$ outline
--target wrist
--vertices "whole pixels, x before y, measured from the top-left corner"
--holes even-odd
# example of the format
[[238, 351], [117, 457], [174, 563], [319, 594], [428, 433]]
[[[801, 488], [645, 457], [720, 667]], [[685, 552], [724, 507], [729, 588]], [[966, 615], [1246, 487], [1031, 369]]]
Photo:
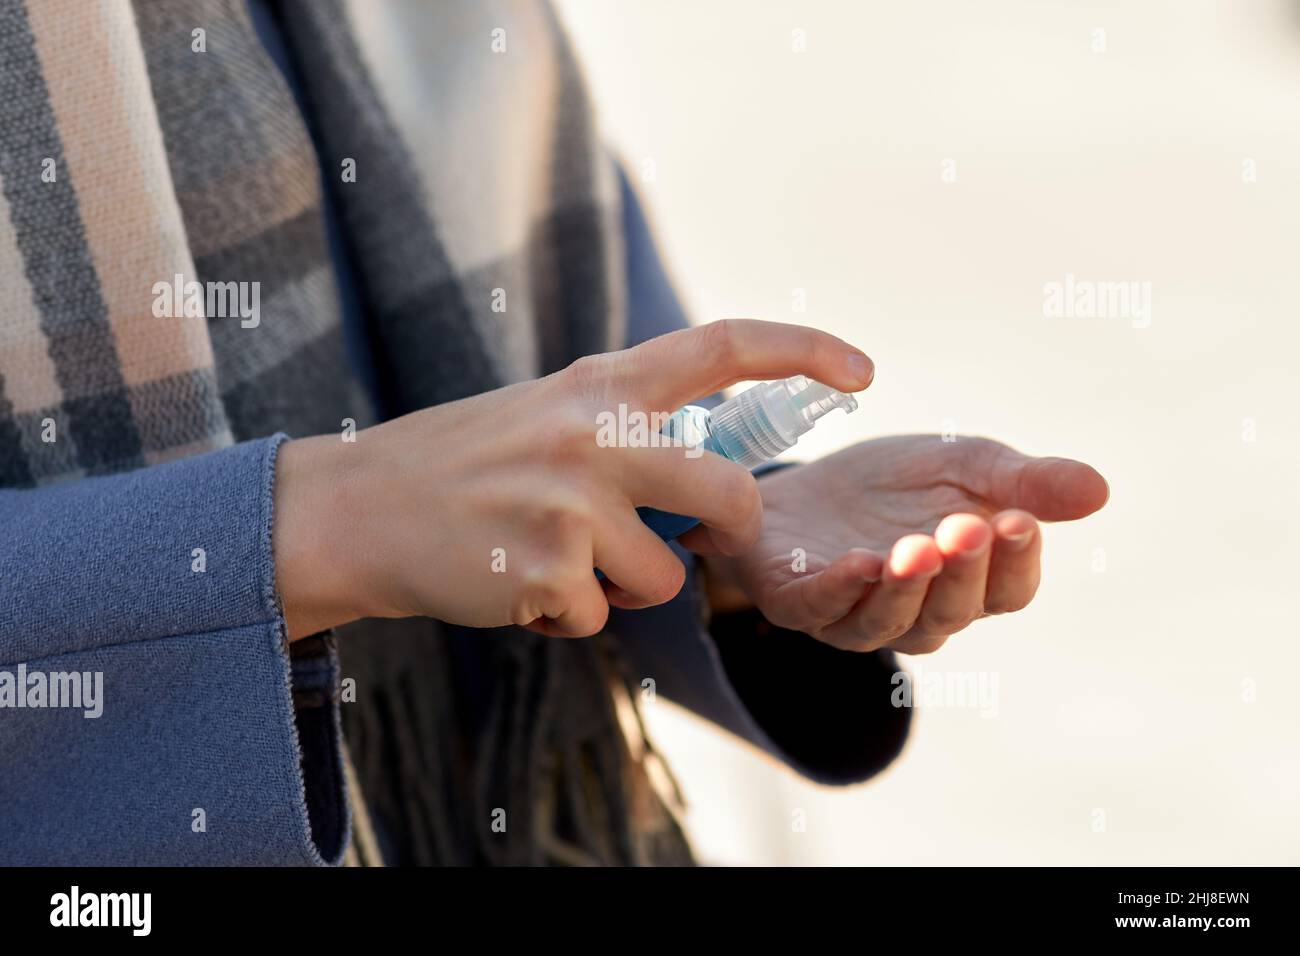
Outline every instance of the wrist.
[[365, 603], [368, 596], [357, 559], [366, 549], [356, 533], [365, 523], [359, 520], [355, 502], [359, 469], [354, 467], [361, 452], [356, 444], [341, 442], [338, 437], [328, 435], [290, 441], [283, 445], [277, 457], [273, 537], [276, 584], [290, 642], [368, 616]]
[[753, 602], [740, 584], [735, 559], [722, 555], [699, 555], [704, 596], [713, 614], [722, 614], [733, 613], [754, 607]]

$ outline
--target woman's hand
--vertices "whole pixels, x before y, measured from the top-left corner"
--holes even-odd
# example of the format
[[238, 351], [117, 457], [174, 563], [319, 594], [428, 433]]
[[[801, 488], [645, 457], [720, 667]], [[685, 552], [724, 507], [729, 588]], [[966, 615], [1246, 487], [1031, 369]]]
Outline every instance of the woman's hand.
[[[805, 632], [837, 647], [865, 651], [888, 647], [910, 654], [931, 652], [978, 617], [1021, 609], [1030, 602], [1039, 584], [1041, 532], [1036, 519], [1056, 521], [1081, 518], [1101, 508], [1109, 495], [1105, 481], [1091, 466], [1069, 459], [1028, 457], [988, 439], [966, 438], [950, 443], [932, 435], [885, 438], [864, 442], [810, 464], [775, 472], [759, 481], [764, 507], [763, 529], [756, 547], [738, 557], [706, 557], [720, 609], [749, 599], [773, 624]], [[694, 528], [682, 541], [697, 550], [712, 551], [708, 530]]]
[[833, 336], [803, 327], [732, 319], [670, 334], [624, 351], [588, 357], [551, 376], [417, 412], [356, 434], [355, 443], [324, 435], [285, 444], [279, 455], [274, 540], [278, 586], [291, 640], [362, 617], [428, 616], [469, 626], [523, 625], [545, 634], [575, 636], [595, 634], [604, 626], [610, 605], [632, 607], [662, 603], [677, 594], [686, 574], [679, 559], [635, 514], [642, 505], [701, 517], [718, 551], [734, 555], [748, 550], [758, 537], [763, 505], [754, 479], [743, 467], [713, 454], [689, 454], [675, 447], [603, 447], [596, 438], [601, 414], [670, 413], [679, 406], [738, 381], [804, 374], [846, 392], [867, 387], [874, 369], [865, 355]]

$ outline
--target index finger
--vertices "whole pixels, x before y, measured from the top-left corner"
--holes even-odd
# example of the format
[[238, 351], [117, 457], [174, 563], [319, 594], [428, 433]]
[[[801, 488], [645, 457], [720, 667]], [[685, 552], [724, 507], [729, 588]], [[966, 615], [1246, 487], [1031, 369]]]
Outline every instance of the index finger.
[[612, 355], [616, 380], [650, 410], [671, 410], [740, 381], [784, 378], [802, 374], [846, 393], [867, 388], [874, 376], [874, 365], [865, 354], [833, 335], [814, 329], [789, 324], [745, 319], [726, 319], [664, 335]]

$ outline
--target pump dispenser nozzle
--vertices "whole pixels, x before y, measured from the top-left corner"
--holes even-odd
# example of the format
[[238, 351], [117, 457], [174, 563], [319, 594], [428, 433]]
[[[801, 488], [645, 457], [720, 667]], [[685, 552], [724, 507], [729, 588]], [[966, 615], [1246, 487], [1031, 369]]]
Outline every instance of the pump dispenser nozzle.
[[[677, 410], [669, 419], [662, 432], [689, 447], [702, 446], [703, 450], [721, 455], [752, 469], [770, 460], [794, 445], [801, 435], [811, 430], [817, 420], [837, 407], [849, 412], [857, 408], [856, 398], [800, 375], [783, 380], [758, 384], [715, 407], [712, 412], [699, 406], [689, 405]], [[699, 519], [642, 506], [637, 510], [644, 523], [665, 540], [672, 540], [699, 523]]]
[[811, 429], [817, 420], [835, 408], [842, 408], [848, 413], [858, 408], [853, 397], [799, 374], [788, 379], [756, 385], [714, 408], [709, 418], [709, 430], [720, 451], [727, 457], [749, 468], [770, 460], [794, 445], [799, 437]]

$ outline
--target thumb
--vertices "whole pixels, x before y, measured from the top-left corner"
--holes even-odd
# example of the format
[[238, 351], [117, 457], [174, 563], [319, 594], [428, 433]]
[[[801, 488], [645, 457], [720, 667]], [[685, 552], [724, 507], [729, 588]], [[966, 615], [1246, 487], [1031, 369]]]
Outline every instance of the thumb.
[[1035, 458], [1023, 455], [1005, 446], [999, 446], [1001, 450], [992, 467], [990, 496], [998, 508], [1018, 508], [1026, 510], [1041, 520], [1054, 521], [1075, 520], [1093, 513], [1103, 507], [1109, 497], [1109, 486], [1100, 473], [1087, 464], [1068, 458], [1049, 457]]

